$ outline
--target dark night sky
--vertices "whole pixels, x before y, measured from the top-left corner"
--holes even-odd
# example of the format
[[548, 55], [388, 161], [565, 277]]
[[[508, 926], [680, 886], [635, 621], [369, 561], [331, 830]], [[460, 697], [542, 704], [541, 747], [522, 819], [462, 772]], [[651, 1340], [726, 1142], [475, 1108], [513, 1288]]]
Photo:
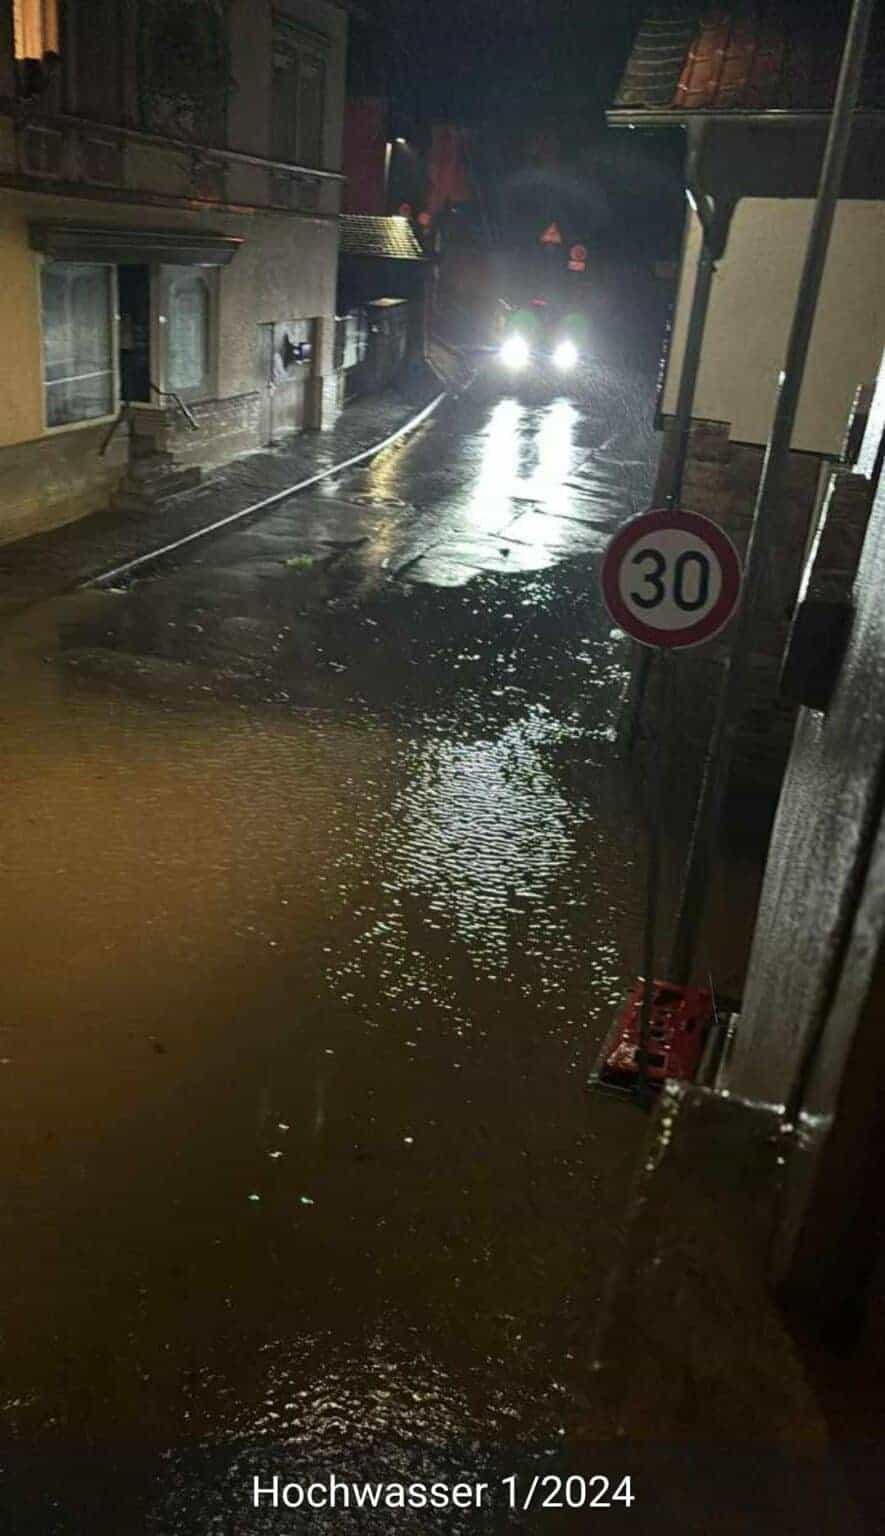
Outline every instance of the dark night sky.
[[514, 0], [507, 6], [496, 0], [358, 0], [351, 28], [351, 76], [354, 91], [383, 91], [385, 74], [390, 93], [407, 112], [459, 120], [559, 115], [580, 105], [585, 115], [597, 117], [614, 88], [642, 7], [631, 0]]
[[[504, 187], [511, 217], [534, 225], [538, 219], [566, 215], [585, 236], [620, 232], [627, 244], [650, 240], [659, 249], [678, 242], [683, 204], [681, 176], [682, 134], [635, 135], [606, 128], [603, 114], [614, 93], [645, 5], [642, 0], [513, 0], [506, 6], [498, 0], [357, 0], [351, 17], [350, 92], [389, 96], [392, 108], [390, 131], [420, 146], [432, 119], [475, 124], [476, 153], [483, 156], [487, 194], [498, 201]], [[552, 131], [559, 145], [559, 166], [539, 168], [532, 155], [533, 138]]]

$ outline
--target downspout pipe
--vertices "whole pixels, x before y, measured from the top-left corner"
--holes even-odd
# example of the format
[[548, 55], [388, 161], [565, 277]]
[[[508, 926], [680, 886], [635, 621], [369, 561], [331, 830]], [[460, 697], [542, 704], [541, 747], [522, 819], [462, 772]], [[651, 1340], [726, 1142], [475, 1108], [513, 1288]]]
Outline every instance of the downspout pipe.
[[692, 121], [687, 125], [686, 196], [701, 225], [702, 238], [688, 322], [675, 412], [676, 446], [665, 503], [672, 508], [679, 504], [689, 441], [693, 406], [716, 259], [724, 248], [728, 219], [724, 220], [711, 195], [702, 186], [700, 170], [706, 127], [705, 123]]
[[724, 682], [709, 745], [683, 886], [670, 969], [670, 978], [678, 984], [689, 980], [720, 827], [724, 797], [746, 699], [756, 617], [771, 563], [773, 538], [780, 513], [791, 444], [810, 339], [863, 70], [870, 23], [876, 0], [853, 0], [817, 195], [768, 444], [758, 487], [745, 564], [742, 604], [734, 622]]

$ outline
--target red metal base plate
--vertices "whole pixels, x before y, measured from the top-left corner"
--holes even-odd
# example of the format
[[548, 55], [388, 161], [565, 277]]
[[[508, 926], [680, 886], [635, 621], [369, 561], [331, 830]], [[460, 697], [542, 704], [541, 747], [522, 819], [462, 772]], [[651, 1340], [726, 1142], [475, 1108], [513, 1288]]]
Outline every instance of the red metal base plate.
[[[715, 1015], [713, 995], [709, 990], [675, 985], [655, 980], [652, 996], [648, 1049], [647, 1082], [649, 1087], [658, 1090], [669, 1079], [692, 1081], [698, 1068], [707, 1034]], [[640, 979], [633, 988], [602, 1049], [596, 1070], [590, 1080], [598, 1086], [632, 1092], [639, 1084], [637, 1053], [639, 1047], [644, 983]]]

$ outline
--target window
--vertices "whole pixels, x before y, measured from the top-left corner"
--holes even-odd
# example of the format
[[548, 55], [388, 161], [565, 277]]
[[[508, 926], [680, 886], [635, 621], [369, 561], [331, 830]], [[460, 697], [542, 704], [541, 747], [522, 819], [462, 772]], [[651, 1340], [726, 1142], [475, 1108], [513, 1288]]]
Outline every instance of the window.
[[19, 98], [29, 100], [44, 96], [57, 76], [57, 67], [59, 63], [59, 33], [58, 0], [13, 0], [13, 30], [16, 89]]
[[30, 60], [41, 62], [46, 55], [59, 55], [59, 43], [58, 0], [14, 0], [14, 50], [16, 59], [21, 61]]
[[317, 167], [321, 165], [325, 90], [326, 46], [324, 38], [309, 33], [280, 17], [275, 17], [273, 35], [273, 94], [272, 109], [274, 158], [284, 162]]
[[112, 307], [114, 274], [109, 266], [75, 263], [49, 262], [43, 266], [41, 276], [43, 363], [46, 426], [52, 427], [109, 415], [115, 408]]
[[[225, 144], [228, 95], [233, 83], [231, 79], [226, 5], [219, 0], [153, 0], [132, 6], [137, 27], [139, 91], [142, 118], [140, 126], [149, 131], [202, 143]], [[94, 0], [81, 6], [89, 26]]]
[[209, 393], [211, 297], [209, 283], [204, 274], [185, 271], [170, 278], [168, 286], [166, 328], [166, 387], [174, 392], [196, 396]]

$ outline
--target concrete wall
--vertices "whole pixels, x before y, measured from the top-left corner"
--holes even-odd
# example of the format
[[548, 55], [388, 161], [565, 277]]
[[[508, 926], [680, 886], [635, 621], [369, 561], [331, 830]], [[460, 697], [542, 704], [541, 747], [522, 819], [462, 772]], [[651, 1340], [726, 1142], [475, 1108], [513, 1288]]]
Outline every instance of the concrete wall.
[[[698, 418], [726, 422], [735, 441], [760, 444], [767, 439], [813, 207], [810, 199], [743, 198], [736, 207], [725, 253], [716, 270], [693, 413]], [[885, 202], [844, 200], [838, 206], [793, 440], [794, 449], [821, 454], [838, 455], [851, 403], [858, 385], [874, 380], [885, 335]], [[674, 412], [689, 307], [700, 243], [699, 220], [688, 214], [684, 258], [662, 407], [665, 415]]]

